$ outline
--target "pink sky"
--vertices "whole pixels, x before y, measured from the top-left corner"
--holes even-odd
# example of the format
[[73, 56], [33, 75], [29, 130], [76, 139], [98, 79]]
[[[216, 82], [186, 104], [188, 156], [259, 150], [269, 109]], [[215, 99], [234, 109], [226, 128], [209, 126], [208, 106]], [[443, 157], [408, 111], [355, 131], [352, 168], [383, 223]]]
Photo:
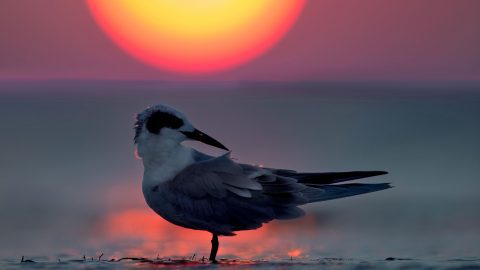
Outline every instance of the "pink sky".
[[275, 47], [260, 57], [240, 67], [217, 74], [197, 76], [176, 74], [153, 68], [135, 60], [116, 46], [97, 26], [84, 2], [76, 0], [1, 0], [0, 7], [0, 79], [31, 78], [37, 79], [60, 78], [192, 80], [292, 80], [296, 81], [339, 80], [480, 80], [480, 0], [366, 0], [362, 1], [310, 0], [294, 27]]

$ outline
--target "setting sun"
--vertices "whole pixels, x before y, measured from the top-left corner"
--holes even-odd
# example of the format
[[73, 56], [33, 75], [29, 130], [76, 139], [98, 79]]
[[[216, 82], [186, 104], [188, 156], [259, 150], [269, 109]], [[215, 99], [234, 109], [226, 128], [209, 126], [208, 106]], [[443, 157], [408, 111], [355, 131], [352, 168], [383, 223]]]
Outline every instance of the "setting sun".
[[208, 73], [228, 69], [247, 62], [260, 55], [273, 46], [290, 28], [305, 5], [305, 0], [204, 0], [200, 1], [192, 0], [120, 0], [113, 3], [108, 0], [88, 0], [87, 2], [97, 22], [115, 43], [135, 58], [143, 62], [156, 67], [182, 73]]

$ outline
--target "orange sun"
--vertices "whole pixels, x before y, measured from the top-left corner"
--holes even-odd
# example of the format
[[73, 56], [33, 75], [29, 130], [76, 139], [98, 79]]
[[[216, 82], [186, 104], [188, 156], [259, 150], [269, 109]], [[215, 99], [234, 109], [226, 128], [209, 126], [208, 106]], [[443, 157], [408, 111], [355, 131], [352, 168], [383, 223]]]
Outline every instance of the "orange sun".
[[98, 23], [116, 44], [136, 58], [146, 63], [162, 69], [186, 73], [206, 73], [224, 70], [247, 62], [260, 55], [273, 46], [291, 27], [303, 8], [306, 0], [120, 0], [116, 1], [106, 0], [86, 0]]

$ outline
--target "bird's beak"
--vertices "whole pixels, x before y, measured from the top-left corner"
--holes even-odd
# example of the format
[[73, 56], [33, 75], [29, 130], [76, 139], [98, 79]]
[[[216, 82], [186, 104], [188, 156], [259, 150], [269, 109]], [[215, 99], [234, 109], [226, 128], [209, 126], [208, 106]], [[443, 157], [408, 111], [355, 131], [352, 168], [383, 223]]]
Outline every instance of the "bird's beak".
[[227, 151], [229, 151], [229, 149], [227, 148], [222, 144], [213, 138], [202, 132], [196, 129], [192, 132], [182, 132], [186, 137], [190, 139], [199, 141], [209, 145], [223, 149]]

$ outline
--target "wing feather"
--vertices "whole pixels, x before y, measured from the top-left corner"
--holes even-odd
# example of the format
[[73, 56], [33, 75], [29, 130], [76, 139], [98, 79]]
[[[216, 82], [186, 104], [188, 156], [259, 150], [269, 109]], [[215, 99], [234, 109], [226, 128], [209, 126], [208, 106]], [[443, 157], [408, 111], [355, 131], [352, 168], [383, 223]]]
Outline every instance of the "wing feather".
[[221, 235], [234, 235], [234, 231], [255, 229], [274, 219], [290, 219], [303, 216], [305, 212], [297, 206], [312, 202], [327, 200], [356, 195], [384, 189], [391, 186], [384, 184], [356, 184], [334, 185], [329, 184], [353, 179], [377, 175], [381, 172], [319, 173], [299, 173], [289, 170], [263, 168], [250, 165], [234, 163], [227, 154], [221, 156], [209, 158], [203, 157], [183, 170], [172, 180], [165, 183], [161, 195], [170, 204], [176, 216], [174, 223], [190, 228], [204, 230]]
[[236, 175], [221, 173], [219, 173], [219, 176], [223, 179], [223, 183], [234, 187], [252, 190], [262, 190], [262, 185], [256, 181], [247, 177], [244, 175]]
[[307, 186], [297, 183], [297, 179], [273, 175], [270, 171], [250, 165], [239, 165], [232, 161], [228, 154], [208, 160], [202, 160], [189, 166], [182, 171], [172, 180], [164, 184], [168, 186], [162, 195], [172, 204], [176, 212], [181, 213], [182, 222], [176, 222], [190, 228], [206, 230], [223, 235], [232, 235], [233, 231], [254, 229], [262, 226], [262, 224], [276, 218], [281, 219], [287, 219], [303, 216], [303, 211], [296, 206], [308, 202], [300, 192]]
[[226, 188], [229, 191], [241, 197], [249, 198], [253, 197], [252, 196], [251, 192], [247, 189], [245, 189], [237, 188], [233, 186], [227, 185]]

